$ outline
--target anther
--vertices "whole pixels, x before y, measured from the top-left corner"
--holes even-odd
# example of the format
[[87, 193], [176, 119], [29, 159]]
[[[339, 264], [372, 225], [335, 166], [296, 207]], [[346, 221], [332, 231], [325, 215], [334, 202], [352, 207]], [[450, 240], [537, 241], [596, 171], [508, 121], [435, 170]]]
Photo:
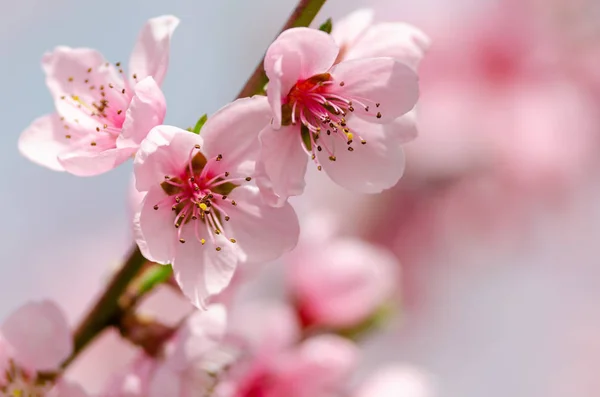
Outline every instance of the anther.
[[245, 180], [247, 181], [251, 181], [252, 178], [250, 177], [246, 177]]
[[66, 140], [67, 139], [71, 139], [71, 135], [65, 135]]
[[361, 142], [361, 144], [365, 145], [367, 142], [366, 140], [362, 139]]
[[382, 116], [381, 112], [378, 112], [376, 116], [379, 120]]
[[229, 240], [233, 243], [236, 243], [236, 240], [233, 238], [232, 238]]
[[159, 206], [158, 205], [154, 205], [153, 209], [154, 207], [154, 210], [158, 210], [159, 208]]
[[89, 79], [85, 79], [84, 83], [85, 81], [85, 84], [87, 84], [89, 83]]
[[216, 235], [220, 235], [221, 233], [219, 229], [215, 229], [215, 231], [214, 231]]
[[122, 94], [125, 94], [125, 89], [122, 89], [121, 93], [122, 91]]
[[353, 150], [354, 152], [354, 148], [352, 147], [348, 147], [348, 151], [352, 152]]
[[197, 144], [193, 147], [196, 149], [200, 149], [200, 145], [198, 144]]
[[137, 74], [134, 73], [133, 75], [133, 79], [137, 79]]
[[119, 116], [122, 112], [122, 110], [118, 110], [117, 113]]
[[351, 106], [347, 109], [351, 112], [355, 112], [353, 111], [355, 110], [353, 106]]
[[182, 238], [180, 239], [179, 240], [180, 243], [185, 243], [185, 239]]
[[330, 157], [329, 155], [329, 160], [332, 161], [336, 161], [336, 157], [332, 155]]
[[189, 182], [191, 182], [191, 183], [195, 182], [195, 177], [193, 176], [189, 178]]
[[175, 196], [175, 201], [178, 205], [181, 201], [181, 198], [178, 196], [176, 198]]
[[103, 126], [104, 129], [108, 128], [108, 126], [109, 125], [105, 124]]
[[322, 170], [322, 166], [319, 165], [317, 168], [319, 172], [320, 171]]
[[216, 157], [216, 161], [221, 161], [223, 157], [222, 154], [220, 154]]
[[230, 175], [229, 172], [225, 172], [224, 176], [225, 174], [225, 177], [228, 177]]
[[226, 216], [224, 217], [225, 221], [229, 221], [230, 219], [230, 217], [228, 216]]
[[90, 144], [91, 146], [95, 146], [98, 144], [95, 142], [91, 142]]
[[320, 151], [322, 151], [322, 147], [321, 146], [317, 146], [317, 150]]
[[90, 73], [92, 72], [92, 68], [88, 68], [87, 72]]
[[345, 83], [346, 82], [342, 81], [338, 84], [343, 87], [345, 84]]
[[380, 107], [380, 103], [376, 103], [376, 107]]
[[365, 109], [366, 112], [370, 111], [369, 110], [369, 106], [366, 106]]
[[69, 77], [68, 80], [69, 82], [73, 82], [74, 78], [73, 80], [73, 77]]
[[121, 62], [117, 62], [116, 65], [116, 67], [120, 67], [121, 66]]
[[206, 241], [203, 237], [200, 241], [203, 246], [206, 242]]
[[100, 132], [100, 128], [98, 127], [96, 127], [96, 131], [99, 132]]
[[237, 204], [234, 199], [233, 201], [232, 199], [231, 204], [234, 206], [238, 205]]
[[223, 195], [222, 198], [224, 200], [226, 200], [228, 196], [227, 195]]
[[216, 251], [221, 251], [221, 247], [216, 247]]

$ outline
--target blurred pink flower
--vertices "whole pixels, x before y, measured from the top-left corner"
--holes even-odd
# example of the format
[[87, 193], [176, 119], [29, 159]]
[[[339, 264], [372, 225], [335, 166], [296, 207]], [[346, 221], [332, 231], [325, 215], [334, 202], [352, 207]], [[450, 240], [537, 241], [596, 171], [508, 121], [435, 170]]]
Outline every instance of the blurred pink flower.
[[259, 98], [245, 98], [228, 105], [209, 118], [202, 130], [202, 136], [175, 127], [160, 126], [153, 129], [143, 143], [135, 159], [134, 167], [137, 189], [147, 193], [135, 221], [136, 240], [145, 257], [155, 262], [173, 265], [176, 280], [187, 297], [198, 307], [205, 306], [207, 298], [218, 293], [228, 285], [239, 261], [262, 262], [275, 259], [295, 246], [299, 232], [298, 219], [289, 203], [280, 208], [265, 206], [256, 187], [238, 185], [251, 180], [249, 176], [253, 169], [252, 155], [257, 137], [247, 131], [258, 131], [270, 118], [267, 103]]
[[170, 39], [180, 20], [172, 16], [164, 16], [148, 20], [131, 55], [129, 75], [125, 76], [118, 62], [116, 68], [107, 62], [100, 53], [92, 49], [59, 47], [44, 56], [43, 63], [47, 84], [55, 101], [56, 113], [38, 118], [23, 132], [19, 140], [19, 149], [24, 156], [37, 163], [57, 171], [65, 171], [81, 176], [89, 176], [103, 173], [117, 166], [133, 155], [151, 128], [162, 123], [166, 110], [165, 99], [159, 87], [163, 80], [168, 66]]
[[357, 348], [348, 340], [332, 335], [322, 335], [309, 338], [299, 343], [299, 333], [291, 309], [285, 306], [255, 302], [251, 305], [246, 305], [240, 311], [241, 317], [233, 316], [228, 338], [229, 342], [237, 342], [239, 352], [238, 359], [221, 379], [214, 394], [220, 397], [328, 397], [332, 393], [342, 390], [350, 372], [354, 367], [357, 355]]
[[[323, 228], [315, 224], [310, 224], [304, 238], [296, 249], [288, 256], [289, 260], [287, 276], [287, 284], [305, 326], [322, 326], [343, 329], [358, 325], [382, 307], [398, 288], [398, 275], [400, 265], [394, 256], [385, 250], [355, 238], [334, 236], [325, 237], [318, 235]], [[310, 233], [315, 229], [319, 233]]]
[[140, 356], [133, 363], [128, 371], [115, 377], [102, 395], [106, 397], [184, 397], [206, 392], [212, 387], [215, 381], [213, 374], [221, 369], [223, 355], [217, 353], [226, 330], [226, 311], [222, 305], [210, 305], [206, 311], [198, 311], [186, 320], [172, 340], [168, 342], [163, 356], [156, 358], [149, 357], [144, 354]]
[[403, 172], [404, 158], [400, 145], [414, 137], [404, 124], [395, 122], [396, 118], [412, 109], [418, 98], [417, 76], [411, 68], [390, 58], [361, 58], [335, 64], [340, 50], [331, 36], [318, 30], [303, 28], [295, 28], [283, 32], [267, 50], [264, 65], [269, 80], [268, 97], [274, 116], [273, 121], [260, 132], [261, 154], [257, 166], [258, 183], [271, 205], [281, 205], [288, 197], [300, 194], [304, 191], [307, 154], [337, 183], [351, 190], [368, 193], [377, 193], [396, 184]]
[[432, 380], [423, 372], [416, 368], [402, 365], [395, 365], [381, 369], [365, 382], [354, 395], [354, 397], [434, 397], [435, 395]]
[[48, 301], [26, 303], [6, 318], [0, 328], [0, 372], [2, 376], [0, 380], [0, 394], [11, 396], [39, 396], [46, 395], [50, 397], [85, 397], [83, 390], [78, 386], [59, 379], [54, 387], [50, 381], [38, 381], [37, 376], [38, 371], [52, 372], [57, 370], [62, 362], [71, 354], [73, 346], [69, 327], [61, 310], [53, 303]]

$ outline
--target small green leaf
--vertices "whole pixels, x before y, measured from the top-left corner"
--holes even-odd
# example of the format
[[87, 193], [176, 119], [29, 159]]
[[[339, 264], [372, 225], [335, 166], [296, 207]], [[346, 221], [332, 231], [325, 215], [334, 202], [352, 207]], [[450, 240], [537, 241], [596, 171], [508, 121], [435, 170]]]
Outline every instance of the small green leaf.
[[308, 152], [311, 152], [312, 150], [311, 136], [310, 135], [311, 133], [306, 126], [302, 124], [301, 127], [301, 134], [302, 140]]
[[204, 114], [198, 121], [192, 131], [193, 132], [197, 134], [200, 134], [200, 132], [203, 126], [206, 122], [208, 118], [207, 114]]
[[318, 29], [329, 34], [331, 33], [333, 25], [332, 23], [332, 19], [330, 18], [328, 18]]
[[138, 290], [138, 295], [143, 295], [149, 292], [154, 289], [158, 285], [167, 281], [173, 273], [171, 265], [153, 265], [144, 272], [140, 278]]

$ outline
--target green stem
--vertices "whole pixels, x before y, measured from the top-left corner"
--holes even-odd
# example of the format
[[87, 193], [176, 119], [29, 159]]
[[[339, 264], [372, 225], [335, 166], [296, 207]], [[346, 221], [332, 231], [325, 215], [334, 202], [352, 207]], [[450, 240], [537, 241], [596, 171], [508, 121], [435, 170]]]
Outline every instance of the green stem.
[[[288, 19], [281, 31], [281, 32], [294, 27], [308, 27], [312, 22], [326, 1], [327, 0], [300, 0], [295, 9]], [[261, 93], [268, 81], [268, 79], [264, 71], [263, 65], [264, 61], [264, 56], [246, 83], [246, 84], [238, 94], [237, 98], [247, 97]]]
[[[63, 369], [67, 367], [90, 342], [106, 328], [119, 323], [120, 317], [127, 309], [120, 306], [121, 297], [126, 293], [128, 287], [147, 261], [135, 245], [130, 254], [119, 271], [114, 275], [106, 289], [92, 309], [77, 328], [74, 334], [74, 350], [71, 356], [62, 364]], [[300, 0], [297, 6], [286, 22], [282, 30], [283, 31], [293, 27], [309, 26], [323, 5], [326, 0]], [[268, 81], [263, 68], [264, 59], [263, 59], [239, 94], [238, 98], [250, 96], [261, 92]], [[168, 280], [167, 269], [156, 274], [157, 278], [151, 278], [148, 285], [143, 286], [144, 290], [138, 297], [151, 290], [156, 284], [157, 280]], [[138, 300], [134, 298], [133, 305]]]

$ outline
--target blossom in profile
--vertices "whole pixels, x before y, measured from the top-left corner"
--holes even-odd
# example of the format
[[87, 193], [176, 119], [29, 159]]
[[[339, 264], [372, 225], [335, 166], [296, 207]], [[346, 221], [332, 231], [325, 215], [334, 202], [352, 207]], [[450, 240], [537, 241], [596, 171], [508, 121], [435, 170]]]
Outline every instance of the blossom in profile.
[[172, 264], [175, 277], [184, 294], [198, 307], [205, 306], [207, 298], [220, 292], [229, 284], [238, 262], [263, 262], [275, 259], [295, 246], [299, 232], [298, 218], [289, 203], [277, 209], [266, 205], [260, 196], [258, 189], [250, 184], [257, 148], [256, 134], [249, 133], [268, 123], [270, 113], [267, 103], [259, 98], [244, 98], [227, 105], [207, 120], [200, 135], [171, 126], [159, 126], [153, 129], [142, 143], [133, 163], [137, 189], [146, 194], [134, 222], [137, 243], [145, 257], [157, 263]]
[[305, 28], [294, 28], [283, 32], [267, 50], [264, 65], [269, 80], [268, 99], [274, 118], [260, 133], [261, 151], [257, 167], [257, 182], [270, 205], [281, 205], [288, 197], [302, 194], [305, 184], [304, 180], [308, 159], [312, 159], [319, 170], [323, 169], [335, 183], [357, 192], [377, 193], [396, 184], [404, 170], [404, 157], [401, 144], [415, 137], [412, 128], [408, 128], [404, 120], [397, 118], [413, 109], [419, 94], [417, 75], [411, 66], [389, 57], [361, 58], [336, 63], [340, 54], [340, 48], [331, 36], [322, 31]]
[[55, 381], [46, 376], [41, 376], [41, 372], [50, 373], [57, 372], [61, 364], [72, 353], [73, 345], [69, 327], [62, 311], [53, 303], [49, 301], [27, 303], [8, 316], [0, 327], [0, 395], [4, 396], [63, 397], [86, 397], [84, 391], [77, 385], [59, 379]]
[[160, 87], [167, 71], [171, 36], [180, 21], [174, 16], [163, 16], [149, 20], [142, 30], [132, 53], [127, 74], [120, 63], [113, 65], [107, 62], [98, 51], [86, 48], [71, 48], [62, 46], [45, 55], [42, 62], [47, 84], [55, 104], [56, 112], [37, 119], [23, 132], [19, 140], [19, 150], [26, 157], [36, 163], [58, 171], [65, 171], [80, 176], [89, 176], [105, 173], [134, 155], [142, 140], [154, 126], [162, 124], [166, 110], [166, 102]]

